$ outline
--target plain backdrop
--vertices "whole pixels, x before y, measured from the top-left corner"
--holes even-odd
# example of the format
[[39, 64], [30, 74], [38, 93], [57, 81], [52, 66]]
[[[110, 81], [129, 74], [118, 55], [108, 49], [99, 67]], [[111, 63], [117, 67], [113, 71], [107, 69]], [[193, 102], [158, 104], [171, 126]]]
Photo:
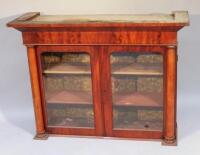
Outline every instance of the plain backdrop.
[[[67, 0], [58, 0], [54, 1], [46, 0], [0, 0], [0, 90], [0, 155], [28, 155], [42, 155], [46, 154], [51, 155], [60, 155], [64, 154], [77, 155], [81, 154], [84, 155], [94, 154], [99, 155], [110, 155], [114, 154], [119, 155], [123, 154], [132, 155], [167, 155], [171, 154], [178, 155], [189, 155], [187, 154], [200, 155], [200, 146], [199, 142], [200, 136], [200, 71], [199, 67], [200, 49], [200, 0], [153, 0], [149, 1], [143, 0], [103, 0], [99, 1], [91, 0], [83, 0], [85, 1], [75, 0], [71, 1]], [[33, 109], [28, 67], [27, 61], [26, 48], [22, 44], [21, 33], [11, 28], [7, 28], [5, 24], [9, 21], [22, 14], [29, 11], [39, 11], [46, 14], [103, 14], [108, 13], [115, 14], [148, 13], [162, 12], [169, 13], [175, 10], [188, 10], [190, 14], [190, 26], [180, 30], [178, 36], [179, 40], [178, 83], [178, 147], [173, 147], [161, 146], [160, 142], [144, 141], [120, 140], [85, 138], [50, 137], [47, 141], [37, 141], [32, 139], [35, 134], [34, 116]]]

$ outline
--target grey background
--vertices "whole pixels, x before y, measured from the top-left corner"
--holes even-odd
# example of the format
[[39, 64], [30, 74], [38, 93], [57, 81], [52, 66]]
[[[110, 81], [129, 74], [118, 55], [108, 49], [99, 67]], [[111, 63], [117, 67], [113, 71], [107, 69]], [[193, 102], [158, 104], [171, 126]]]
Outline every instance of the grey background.
[[200, 137], [200, 126], [199, 122], [200, 114], [200, 72], [199, 68], [200, 46], [200, 15], [190, 15], [190, 26], [179, 31], [179, 47], [178, 76], [178, 138], [179, 142], [177, 147], [162, 147], [159, 142], [138, 141], [124, 140], [97, 139], [79, 138], [74, 138], [59, 137], [61, 138], [50, 137], [48, 141], [37, 141], [32, 139], [35, 134], [34, 117], [28, 67], [26, 49], [22, 44], [21, 33], [15, 30], [7, 28], [5, 24], [11, 20], [18, 16], [18, 15], [13, 16], [0, 19], [0, 47], [1, 51], [0, 62], [0, 154], [21, 154], [19, 155], [28, 154], [46, 154], [50, 155], [57, 154], [105, 154], [103, 155], [112, 154], [142, 154], [146, 155], [169, 154], [186, 154], [199, 155], [200, 153], [199, 141]]

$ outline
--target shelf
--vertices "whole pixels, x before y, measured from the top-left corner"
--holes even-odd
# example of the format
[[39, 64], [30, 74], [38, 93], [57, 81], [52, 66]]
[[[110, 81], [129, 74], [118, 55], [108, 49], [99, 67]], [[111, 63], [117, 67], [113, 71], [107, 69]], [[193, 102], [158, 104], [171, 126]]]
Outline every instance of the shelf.
[[[115, 94], [113, 97], [113, 101], [115, 106], [131, 106], [150, 107], [161, 107], [163, 106], [162, 103], [163, 102], [161, 93], [143, 93], [135, 92], [137, 93], [121, 94]], [[57, 92], [50, 92], [46, 93], [46, 100], [48, 104], [66, 104], [71, 105], [91, 105], [92, 103], [92, 94], [88, 92], [74, 91], [61, 91]]]
[[131, 93], [121, 94], [123, 93], [118, 94], [114, 94], [113, 98], [113, 102], [114, 106], [132, 106], [149, 107], [162, 107], [163, 105], [163, 97], [162, 93], [148, 93], [134, 92], [136, 93]]
[[50, 67], [47, 69], [43, 71], [43, 73], [48, 74], [91, 74], [90, 65], [81, 64], [77, 64], [61, 63], [63, 64], [56, 65], [52, 67]]
[[[113, 65], [112, 70], [112, 75], [142, 75], [162, 76], [163, 74], [163, 70], [161, 65], [154, 65], [154, 66], [146, 64], [132, 64], [128, 65]], [[73, 64], [63, 63], [49, 68], [43, 71], [43, 73], [48, 74], [87, 74], [85, 75], [91, 74], [90, 66], [89, 65]]]
[[146, 76], [150, 75], [155, 76], [162, 76], [163, 74], [163, 69], [161, 64], [159, 65], [140, 64], [134, 63], [136, 64], [124, 65], [112, 65], [112, 74], [115, 75], [142, 75]]
[[47, 92], [46, 95], [46, 100], [47, 104], [63, 104], [80, 105], [92, 105], [92, 94], [88, 92], [78, 91], [61, 91], [55, 92], [55, 91], [53, 92]]
[[159, 120], [153, 121], [141, 121], [137, 120], [139, 121], [128, 122], [124, 121], [126, 122], [115, 122], [114, 129], [114, 130], [118, 129], [116, 130], [146, 130], [144, 131], [153, 130], [162, 130], [163, 126], [163, 121], [157, 121]]
[[77, 120], [73, 121], [75, 120], [68, 118], [56, 118], [60, 121], [55, 122], [57, 121], [51, 121], [51, 119], [48, 123], [48, 126], [51, 127], [64, 127], [79, 128], [94, 128], [94, 124], [92, 120], [92, 122], [85, 121], [87, 120], [83, 120], [79, 119], [81, 120]]
[[78, 127], [85, 128], [94, 128], [94, 123], [93, 119], [91, 122], [91, 120], [87, 120], [87, 118], [84, 118], [80, 119], [82, 118], [77, 119], [67, 118], [61, 118], [57, 117], [59, 118], [53, 118], [53, 119], [48, 121], [48, 126], [51, 127], [49, 126], [54, 127], [70, 127], [75, 128], [73, 127], [78, 128]]

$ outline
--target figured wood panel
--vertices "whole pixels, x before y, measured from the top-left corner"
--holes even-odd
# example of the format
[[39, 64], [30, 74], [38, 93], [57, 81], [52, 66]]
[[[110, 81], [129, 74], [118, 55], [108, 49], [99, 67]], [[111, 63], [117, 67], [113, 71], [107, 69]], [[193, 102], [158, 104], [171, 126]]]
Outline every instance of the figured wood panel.
[[24, 44], [29, 44], [50, 45], [57, 44], [64, 45], [68, 44], [73, 45], [81, 44], [86, 45], [90, 44], [99, 45], [104, 44], [108, 45], [113, 44], [130, 45], [137, 44], [146, 45], [151, 44], [149, 45], [170, 44], [177, 44], [176, 39], [177, 35], [175, 31], [162, 31], [164, 32], [158, 31], [95, 31], [85, 31], [75, 32], [71, 31], [65, 32], [60, 31], [54, 32], [46, 32], [41, 31], [37, 32], [23, 32], [23, 40]]

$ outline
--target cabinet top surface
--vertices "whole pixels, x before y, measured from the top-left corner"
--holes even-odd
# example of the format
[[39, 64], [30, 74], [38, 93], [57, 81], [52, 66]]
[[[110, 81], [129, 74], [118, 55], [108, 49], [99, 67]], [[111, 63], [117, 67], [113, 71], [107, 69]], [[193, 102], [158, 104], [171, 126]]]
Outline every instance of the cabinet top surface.
[[184, 26], [189, 24], [189, 16], [187, 11], [176, 11], [170, 14], [131, 14], [111, 15], [112, 14], [106, 15], [42, 15], [41, 16], [39, 12], [33, 12], [27, 13], [21, 16], [7, 24], [8, 26], [13, 27], [24, 27], [28, 26], [37, 27], [47, 25], [45, 26], [52, 25], [62, 26], [65, 25], [77, 25], [84, 24], [88, 25], [97, 24], [127, 24], [144, 25], [152, 24], [154, 25], [167, 24], [171, 24], [180, 25]]

